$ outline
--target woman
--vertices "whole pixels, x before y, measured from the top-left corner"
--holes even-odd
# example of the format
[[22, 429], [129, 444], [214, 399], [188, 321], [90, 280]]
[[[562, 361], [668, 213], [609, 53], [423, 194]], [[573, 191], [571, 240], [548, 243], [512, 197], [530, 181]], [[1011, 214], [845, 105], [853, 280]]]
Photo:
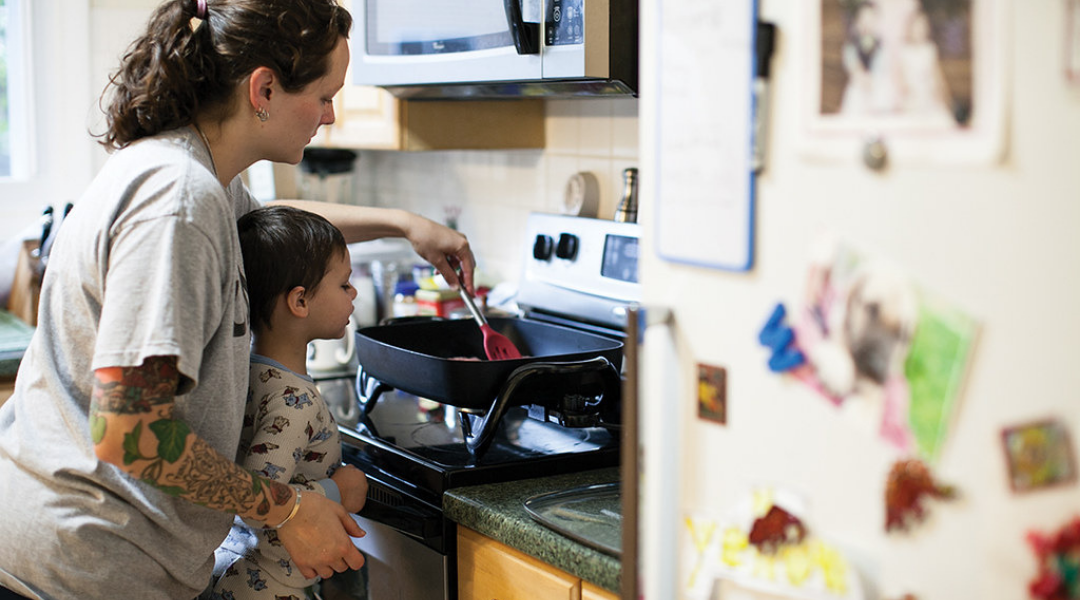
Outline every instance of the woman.
[[[332, 98], [344, 83], [351, 17], [332, 0], [168, 0], [158, 8], [112, 79], [105, 144], [116, 150], [67, 218], [54, 246], [42, 289], [37, 330], [20, 367], [14, 396], [0, 408], [0, 517], [0, 593], [35, 598], [195, 598], [209, 582], [214, 550], [227, 534], [235, 514], [273, 528], [305, 577], [326, 576], [362, 565], [363, 559], [350, 538], [363, 534], [341, 505], [315, 494], [299, 496], [289, 487], [244, 470], [234, 463], [244, 408], [250, 346], [247, 297], [235, 220], [257, 206], [237, 175], [259, 159], [296, 163], [319, 126], [334, 122]], [[352, 242], [384, 236], [403, 236], [450, 281], [470, 288], [474, 259], [463, 235], [404, 211], [297, 202], [289, 203], [326, 216]], [[447, 258], [463, 264], [465, 279], [459, 282]], [[341, 485], [354, 485], [361, 478], [343, 469]]]

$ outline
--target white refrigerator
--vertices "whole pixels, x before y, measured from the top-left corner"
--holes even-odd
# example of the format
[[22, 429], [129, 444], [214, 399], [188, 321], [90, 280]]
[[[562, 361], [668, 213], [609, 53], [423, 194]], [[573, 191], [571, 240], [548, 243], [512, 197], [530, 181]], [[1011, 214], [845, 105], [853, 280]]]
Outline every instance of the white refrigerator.
[[[642, 346], [639, 595], [652, 599], [915, 598], [919, 600], [1077, 598], [1080, 501], [1074, 437], [1080, 434], [1080, 36], [1076, 0], [1013, 3], [1007, 0], [762, 0], [752, 3], [642, 0], [641, 275], [647, 317]], [[777, 40], [766, 74], [752, 57], [755, 18], [776, 24]], [[765, 162], [757, 177], [748, 177], [754, 132]]]

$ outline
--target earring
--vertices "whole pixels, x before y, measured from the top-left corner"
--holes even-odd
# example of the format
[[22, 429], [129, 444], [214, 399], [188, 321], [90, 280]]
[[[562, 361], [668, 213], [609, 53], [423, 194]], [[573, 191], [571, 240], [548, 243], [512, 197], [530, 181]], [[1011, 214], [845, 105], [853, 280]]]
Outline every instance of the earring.
[[269, 118], [269, 112], [265, 108], [261, 107], [256, 110], [254, 114], [261, 122], [266, 122]]

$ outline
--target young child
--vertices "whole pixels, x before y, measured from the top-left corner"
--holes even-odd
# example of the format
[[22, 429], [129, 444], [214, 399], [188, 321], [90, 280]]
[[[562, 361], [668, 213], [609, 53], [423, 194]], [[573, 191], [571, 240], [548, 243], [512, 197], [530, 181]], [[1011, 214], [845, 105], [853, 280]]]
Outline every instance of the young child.
[[[336, 423], [306, 370], [307, 345], [311, 340], [340, 338], [345, 332], [357, 291], [350, 285], [351, 259], [342, 233], [320, 215], [282, 206], [255, 209], [237, 222], [248, 290], [253, 341], [248, 394], [237, 462], [272, 480], [287, 482], [301, 494], [321, 494], [338, 501], [350, 512], [358, 512], [364, 504], [368, 487], [365, 475], [353, 466], [341, 466], [340, 441]], [[310, 599], [315, 579], [307, 579], [294, 568], [291, 558], [278, 540], [275, 529], [265, 529], [237, 518], [228, 538], [217, 551], [212, 589], [203, 596], [212, 600], [271, 599]], [[342, 561], [338, 573], [349, 568]]]

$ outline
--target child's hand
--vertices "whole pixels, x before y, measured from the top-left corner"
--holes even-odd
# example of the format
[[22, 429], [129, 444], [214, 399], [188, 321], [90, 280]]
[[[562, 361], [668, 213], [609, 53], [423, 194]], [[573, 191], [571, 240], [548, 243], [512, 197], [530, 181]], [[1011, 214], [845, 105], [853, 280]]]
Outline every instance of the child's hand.
[[351, 513], [359, 512], [365, 504], [368, 490], [368, 484], [366, 476], [363, 472], [353, 465], [343, 465], [333, 472], [331, 478], [338, 486], [340, 493], [342, 506]]

